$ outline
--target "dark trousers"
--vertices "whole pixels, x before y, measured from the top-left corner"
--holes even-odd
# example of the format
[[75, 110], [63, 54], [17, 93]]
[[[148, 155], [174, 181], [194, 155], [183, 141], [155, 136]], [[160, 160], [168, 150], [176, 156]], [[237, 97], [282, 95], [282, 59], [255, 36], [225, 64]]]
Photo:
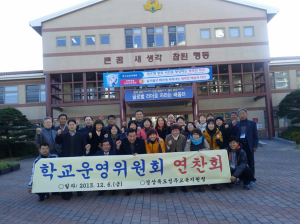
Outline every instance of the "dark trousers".
[[[249, 181], [255, 181], [256, 179], [254, 178], [252, 170], [247, 166], [246, 168], [245, 166], [245, 168], [238, 178], [242, 180], [243, 180], [243, 184], [246, 185], [247, 185], [251, 182]], [[232, 176], [235, 171], [235, 169], [233, 169], [231, 170], [231, 174]]]
[[46, 193], [37, 193], [40, 198], [45, 198]]
[[253, 176], [255, 176], [255, 167], [254, 156], [254, 152], [253, 152], [250, 150], [248, 142], [242, 142], [242, 146], [243, 150], [246, 152], [247, 157], [247, 161], [248, 165], [252, 171], [253, 172]]

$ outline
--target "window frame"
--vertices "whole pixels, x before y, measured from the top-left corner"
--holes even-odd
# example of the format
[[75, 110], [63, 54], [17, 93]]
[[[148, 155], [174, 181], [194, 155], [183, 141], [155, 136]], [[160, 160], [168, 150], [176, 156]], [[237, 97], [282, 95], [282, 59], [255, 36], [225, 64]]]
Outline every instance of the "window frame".
[[[155, 47], [153, 48], [160, 47], [164, 47], [164, 31], [163, 26], [159, 27], [161, 26], [157, 27], [146, 27], [146, 32], [147, 44], [147, 48], [152, 48]], [[156, 46], [150, 47], [149, 47], [148, 42], [148, 35], [152, 35], [154, 36], [153, 40], [154, 38], [154, 45]], [[157, 46], [156, 41], [157, 43], [156, 39], [156, 35], [162, 35], [162, 46]], [[161, 28], [162, 30], [162, 32], [161, 33], [157, 33], [156, 30], [156, 28]], [[148, 33], [148, 29], [150, 29], [153, 28], [154, 30], [154, 32], [152, 33]]]
[[[168, 35], [169, 41], [168, 39], [169, 45], [168, 43], [169, 47], [178, 46], [184, 46], [188, 45], [186, 43], [186, 30], [185, 25], [179, 25], [177, 26], [168, 26]], [[184, 39], [185, 45], [178, 45], [178, 34], [182, 34], [183, 32], [184, 36]], [[176, 37], [176, 43], [173, 45], [171, 45], [170, 38], [170, 34], [173, 34], [171, 33], [175, 33]], [[169, 29], [171, 27], [175, 27], [176, 29], [176, 31], [174, 32], [170, 32]], [[184, 29], [184, 31], [177, 31], [178, 27], [183, 27]]]
[[[214, 35], [216, 39], [221, 39], [226, 38], [226, 29], [224, 28], [215, 28], [214, 31]], [[224, 36], [222, 37], [217, 37], [216, 32], [218, 30], [223, 30], [224, 32]]]
[[300, 70], [296, 70], [296, 74], [297, 84], [297, 89], [300, 89]]
[[[211, 31], [208, 27], [207, 29], [200, 29], [200, 39], [206, 40], [207, 39], [211, 39]], [[202, 31], [208, 31], [209, 37], [207, 38], [203, 38], [202, 35]]]
[[[66, 47], [67, 45], [67, 37], [65, 36], [61, 37], [56, 37], [56, 47]], [[62, 39], [63, 37], [65, 41], [65, 45], [58, 45], [58, 39]]]
[[[26, 103], [41, 103], [46, 102], [46, 88], [45, 84], [38, 84], [36, 85], [26, 85], [25, 88], [26, 94], [25, 92], [26, 96]], [[28, 102], [27, 93], [30, 92], [36, 92], [38, 91], [39, 99], [37, 102]], [[27, 86], [39, 86], [39, 89], [37, 90], [38, 89], [31, 90], [27, 90]], [[41, 97], [42, 99], [41, 94], [43, 91], [45, 96], [45, 101], [42, 101]], [[44, 88], [41, 88], [41, 86], [44, 86]]]
[[[0, 95], [1, 93], [3, 98], [3, 103], [0, 102], [0, 105], [13, 104], [18, 104], [19, 102], [19, 97], [18, 99], [19, 93], [18, 94], [19, 89], [18, 86], [1, 86], [3, 89], [3, 91], [0, 91]], [[8, 94], [9, 93], [16, 93], [17, 95], [17, 101], [15, 102], [10, 103], [6, 103], [6, 94]], [[16, 90], [11, 91], [7, 91], [6, 88], [8, 87], [16, 87]]]
[[[136, 49], [143, 48], [142, 33], [142, 28], [131, 28], [129, 29], [124, 29], [125, 33], [125, 47], [127, 49]], [[136, 36], [140, 36], [141, 40], [141, 46], [139, 47], [135, 47], [134, 37], [138, 37]], [[131, 36], [132, 42], [132, 47], [127, 47], [127, 41], [126, 43], [127, 38], [126, 37], [128, 37]], [[141, 31], [139, 35], [135, 35], [134, 33], [134, 29], [135, 30], [138, 29]], [[128, 35], [127, 33], [126, 35], [126, 30], [132, 30], [132, 34]]]
[[[229, 27], [229, 35], [230, 37], [235, 38], [240, 37], [240, 28], [238, 27]], [[237, 29], [238, 31], [238, 35], [236, 36], [232, 36], [231, 33], [231, 29]]]
[[[81, 45], [81, 36], [71, 36], [70, 38], [71, 42], [71, 46], [74, 47], [82, 46]], [[79, 44], [73, 45], [72, 37], [73, 38], [79, 38]]]
[[[291, 87], [290, 82], [290, 78], [289, 71], [277, 71], [279, 72], [273, 71], [275, 72], [270, 72], [270, 83], [271, 87], [270, 85], [271, 90], [290, 89]], [[287, 78], [287, 80], [288, 81], [284, 82], [288, 84], [287, 88], [280, 88], [275, 84], [277, 84], [276, 79], [285, 79], [283, 78]], [[286, 77], [283, 75], [282, 75], [278, 77], [278, 76], [276, 77], [275, 73], [286, 73]], [[272, 85], [273, 83], [273, 87]]]
[[[244, 37], [254, 37], [255, 35], [254, 30], [254, 26], [246, 26], [242, 29], [244, 29]], [[252, 35], [246, 35], [245, 30], [246, 29], [248, 28], [252, 28]]]
[[[111, 41], [110, 39], [110, 35], [108, 34], [101, 34], [100, 37], [100, 45], [110, 45]], [[104, 37], [107, 36], [108, 38], [108, 43], [102, 43], [102, 37]]]
[[[85, 38], [85, 42], [86, 46], [92, 46], [96, 45], [96, 36], [94, 35], [86, 35]], [[94, 44], [87, 44], [87, 38], [91, 37], [89, 38], [94, 37], [95, 41], [94, 40]]]

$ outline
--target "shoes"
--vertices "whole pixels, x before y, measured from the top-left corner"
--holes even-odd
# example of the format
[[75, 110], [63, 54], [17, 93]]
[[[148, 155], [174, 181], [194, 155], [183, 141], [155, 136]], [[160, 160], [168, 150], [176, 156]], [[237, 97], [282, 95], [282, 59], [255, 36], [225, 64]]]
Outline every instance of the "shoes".
[[242, 185], [243, 183], [243, 182], [240, 178], [239, 181], [238, 181], [234, 184], [238, 185]]
[[227, 183], [226, 186], [230, 188], [234, 188], [234, 187], [236, 183]]
[[79, 192], [78, 190], [77, 195], [79, 197], [83, 196], [83, 194], [80, 190]]
[[205, 190], [203, 186], [201, 185], [198, 186], [197, 185], [195, 191], [198, 192], [205, 192]]
[[45, 194], [45, 199], [49, 199], [50, 198], [50, 194], [48, 193]]
[[59, 192], [55, 192], [51, 193], [51, 195], [61, 195], [61, 193]]
[[181, 189], [182, 192], [187, 193], [188, 191], [188, 189], [184, 186], [182, 186]]
[[46, 197], [43, 197], [39, 196], [38, 200], [39, 202], [44, 201], [44, 198]]
[[159, 191], [155, 188], [156, 189], [152, 189], [151, 194], [157, 194], [158, 192]]
[[173, 188], [170, 188], [170, 193], [175, 193], [176, 188], [175, 187], [171, 187]]
[[99, 191], [97, 195], [98, 196], [102, 196], [104, 193], [104, 191]]
[[249, 185], [251, 186], [249, 187], [254, 187], [255, 183], [254, 181], [250, 181]]
[[214, 184], [212, 185], [211, 185], [213, 190], [217, 191], [221, 190], [221, 189], [218, 184]]
[[114, 190], [112, 192], [111, 190], [111, 195], [117, 195], [118, 193], [118, 191]]
[[244, 185], [244, 189], [249, 190], [251, 189], [250, 184], [246, 184], [248, 185]]
[[125, 192], [125, 196], [128, 196], [132, 194], [132, 190], [128, 190]]
[[158, 190], [158, 194], [163, 194], [164, 193], [164, 189], [163, 188], [159, 188]]
[[137, 189], [137, 192], [142, 193], [142, 194], [146, 192], [142, 189]]

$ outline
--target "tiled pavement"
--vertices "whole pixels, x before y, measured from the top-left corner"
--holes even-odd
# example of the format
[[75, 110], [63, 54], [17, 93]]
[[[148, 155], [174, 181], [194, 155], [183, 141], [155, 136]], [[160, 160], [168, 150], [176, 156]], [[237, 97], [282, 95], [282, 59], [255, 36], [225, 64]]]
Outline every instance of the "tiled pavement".
[[0, 176], [0, 223], [18, 224], [23, 223], [138, 223], [249, 223], [300, 223], [300, 150], [296, 150], [275, 141], [265, 141], [267, 145], [259, 149], [255, 155], [257, 184], [251, 191], [243, 190], [240, 186], [230, 189], [224, 186], [220, 192], [213, 191], [206, 185], [206, 193], [195, 193], [191, 187], [188, 193], [182, 193], [178, 187], [176, 193], [172, 194], [167, 191], [162, 195], [151, 195], [149, 191], [144, 194], [140, 194], [135, 191], [130, 197], [126, 197], [122, 191], [116, 197], [107, 193], [98, 197], [96, 192], [84, 192], [84, 197], [73, 196], [70, 201], [63, 201], [60, 196], [52, 196], [43, 202], [37, 202], [37, 195], [27, 193], [27, 185], [29, 180], [31, 166], [34, 158], [21, 161], [21, 170]]

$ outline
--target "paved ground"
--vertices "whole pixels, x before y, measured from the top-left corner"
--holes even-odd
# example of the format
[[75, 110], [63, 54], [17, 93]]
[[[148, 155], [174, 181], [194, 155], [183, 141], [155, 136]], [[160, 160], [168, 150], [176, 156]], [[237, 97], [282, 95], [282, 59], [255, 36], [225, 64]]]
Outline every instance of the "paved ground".
[[0, 176], [0, 223], [18, 224], [23, 223], [138, 223], [249, 223], [300, 223], [300, 174], [299, 170], [300, 150], [294, 150], [289, 147], [274, 141], [265, 141], [267, 146], [260, 148], [255, 155], [257, 184], [251, 191], [243, 190], [240, 186], [230, 189], [224, 186], [220, 192], [213, 191], [206, 185], [206, 193], [195, 193], [191, 187], [188, 193], [183, 193], [177, 188], [176, 194], [170, 194], [168, 190], [162, 195], [151, 195], [149, 191], [144, 194], [140, 194], [135, 191], [130, 197], [126, 197], [122, 191], [116, 197], [107, 194], [98, 197], [96, 192], [85, 192], [83, 197], [73, 196], [70, 201], [63, 201], [60, 196], [53, 196], [43, 202], [37, 202], [37, 195], [27, 193], [27, 185], [29, 180], [31, 166], [34, 158], [21, 161], [21, 170], [8, 174]]

